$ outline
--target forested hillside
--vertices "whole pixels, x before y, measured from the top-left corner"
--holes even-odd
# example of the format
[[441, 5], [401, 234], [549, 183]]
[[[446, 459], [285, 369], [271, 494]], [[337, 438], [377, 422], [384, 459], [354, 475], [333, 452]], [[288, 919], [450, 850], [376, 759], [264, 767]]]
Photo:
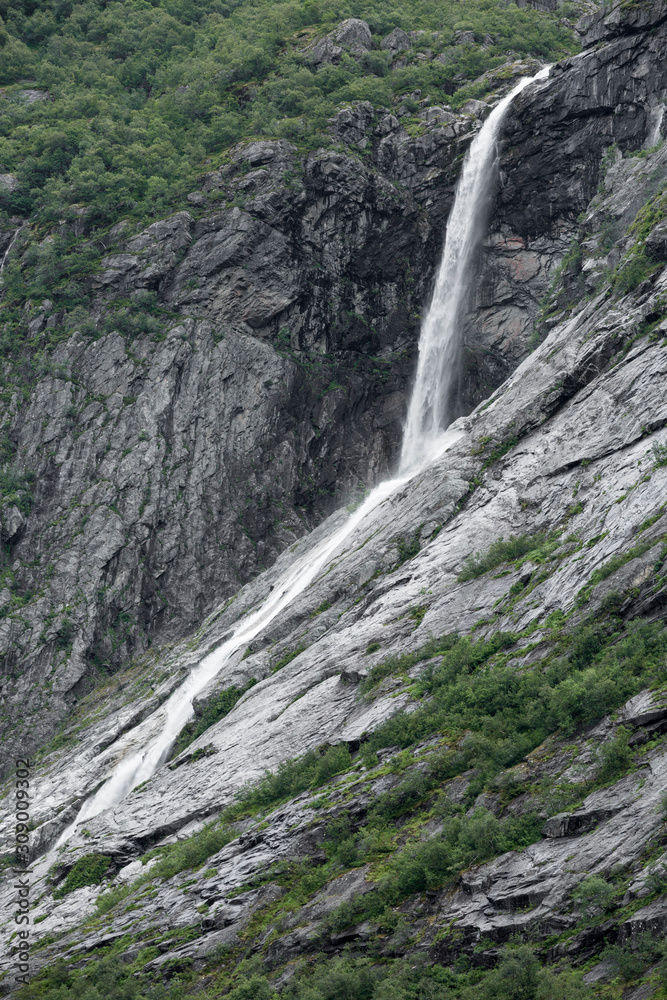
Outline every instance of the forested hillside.
[[[90, 225], [106, 226], [120, 218], [155, 219], [180, 206], [206, 164], [217, 165], [228, 146], [245, 137], [284, 137], [309, 150], [330, 143], [325, 122], [341, 104], [357, 99], [388, 106], [418, 90], [434, 103], [447, 99], [455, 105], [480, 89], [465, 86], [485, 71], [506, 61], [509, 53], [551, 61], [576, 47], [573, 31], [563, 19], [579, 10], [573, 3], [550, 14], [496, 0], [339, 0], [295, 2], [194, 0], [71, 3], [3, 0], [0, 71], [0, 173], [15, 174], [18, 187], [3, 192], [0, 207], [9, 214], [29, 215], [47, 225], [85, 210]], [[313, 53], [313, 42], [337, 27], [346, 17], [366, 20], [373, 37], [353, 34], [338, 55]], [[397, 28], [414, 35], [384, 48], [381, 40]], [[416, 111], [414, 96], [407, 106]]]

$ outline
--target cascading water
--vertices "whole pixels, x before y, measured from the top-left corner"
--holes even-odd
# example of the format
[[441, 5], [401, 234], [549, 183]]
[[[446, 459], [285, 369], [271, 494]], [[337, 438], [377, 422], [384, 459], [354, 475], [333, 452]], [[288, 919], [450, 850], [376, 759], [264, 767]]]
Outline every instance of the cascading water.
[[270, 597], [257, 610], [238, 622], [230, 638], [200, 663], [160, 708], [116, 743], [121, 759], [103, 785], [83, 805], [73, 823], [63, 832], [56, 846], [65, 844], [79, 824], [118, 804], [134, 787], [148, 779], [165, 759], [180, 731], [193, 715], [192, 701], [241, 648], [245, 647], [315, 579], [367, 515], [428, 464], [435, 460], [459, 436], [457, 432], [443, 430], [459, 320], [469, 287], [472, 257], [481, 233], [485, 196], [491, 185], [495, 161], [496, 142], [503, 116], [515, 95], [533, 81], [547, 75], [548, 67], [535, 77], [522, 80], [494, 109], [469, 149], [448, 224], [445, 247], [432, 302], [421, 331], [418, 373], [410, 405], [398, 478], [381, 483], [340, 529], [298, 560], [276, 584]]
[[380, 484], [337, 532], [321, 541], [316, 547], [296, 562], [274, 586], [271, 596], [256, 611], [240, 621], [229, 638], [198, 665], [162, 706], [123, 738], [125, 755], [99, 790], [85, 802], [74, 821], [59, 838], [57, 846], [65, 842], [80, 823], [117, 804], [135, 787], [150, 777], [164, 760], [182, 728], [193, 715], [192, 701], [217, 674], [233, 655], [243, 648], [256, 636], [308, 586], [346, 539], [371, 511], [391, 495], [410, 476], [404, 476]]
[[661, 141], [662, 135], [662, 126], [665, 108], [662, 103], [650, 109], [648, 116], [648, 131], [646, 140], [644, 144], [644, 149], [652, 149]]
[[20, 233], [23, 228], [23, 224], [16, 229], [12, 238], [4, 253], [2, 260], [0, 263], [0, 277], [4, 270], [10, 253], [13, 248]]
[[436, 445], [442, 430], [457, 416], [452, 411], [450, 398], [458, 351], [460, 321], [469, 295], [474, 255], [483, 234], [483, 228], [495, 171], [498, 134], [507, 109], [517, 94], [534, 81], [548, 75], [549, 66], [533, 77], [524, 79], [497, 105], [472, 143], [464, 164], [447, 226], [445, 244], [431, 304], [421, 330], [417, 374], [404, 431], [400, 468], [407, 469], [424, 461]]

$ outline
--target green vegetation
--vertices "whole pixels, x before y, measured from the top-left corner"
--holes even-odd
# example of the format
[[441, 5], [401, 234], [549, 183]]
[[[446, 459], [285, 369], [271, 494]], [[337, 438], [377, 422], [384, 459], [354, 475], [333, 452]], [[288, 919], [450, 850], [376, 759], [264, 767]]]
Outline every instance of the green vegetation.
[[[93, 0], [84, 6], [40, 0], [1, 1], [0, 15], [4, 21], [1, 84], [7, 85], [0, 113], [0, 162], [18, 176], [19, 188], [3, 195], [5, 210], [51, 223], [84, 212], [89, 224], [105, 226], [119, 217], [159, 217], [178, 207], [195, 183], [206, 158], [216, 157], [238, 139], [266, 136], [286, 138], [309, 148], [326, 142], [326, 121], [342, 103], [361, 98], [383, 106], [420, 88], [436, 101], [456, 94], [457, 87], [504, 61], [506, 50], [551, 60], [576, 48], [572, 32], [560, 24], [560, 17], [492, 0], [405, 0], [399, 8], [385, 0], [330, 0], [326, 3], [270, 2], [266, 0], [139, 0], [109, 3]], [[375, 34], [376, 48], [358, 60], [345, 53], [338, 65], [312, 66], [306, 46], [350, 16], [366, 19]], [[379, 49], [380, 38], [395, 27], [424, 30], [404, 68], [391, 70], [389, 56]], [[492, 45], [453, 46], [455, 30], [471, 29], [479, 43], [490, 33]], [[30, 102], [25, 86], [48, 89], [49, 99]], [[426, 50], [448, 52], [446, 61], [415, 58]]]
[[196, 717], [181, 730], [170, 755], [170, 759], [176, 757], [209, 728], [230, 713], [241, 697], [257, 682], [252, 678], [242, 689], [234, 686], [225, 689], [216, 696], [207, 700], [202, 709], [196, 712]]
[[[391, 746], [410, 747], [436, 735], [445, 736], [448, 746], [429, 757], [428, 770], [410, 777], [377, 801], [369, 814], [368, 829], [354, 840], [354, 858], [372, 856], [388, 822], [433, 796], [442, 782], [475, 768], [465, 796], [468, 805], [506, 769], [514, 766], [553, 733], [571, 734], [579, 727], [594, 723], [648, 684], [664, 683], [667, 634], [661, 625], [636, 621], [618, 631], [616, 619], [605, 622], [593, 619], [570, 633], [560, 633], [561, 619], [554, 623], [554, 647], [551, 654], [522, 672], [507, 662], [519, 636], [504, 632], [477, 641], [450, 635], [431, 641], [415, 653], [377, 665], [361, 687], [366, 691], [390, 672], [402, 672], [421, 659], [437, 659], [413, 686], [413, 693], [421, 700], [416, 709], [397, 713], [377, 728], [360, 748], [365, 763], [373, 765], [378, 750]], [[160, 851], [165, 860], [160, 874], [203, 864], [204, 860], [235, 836], [233, 822], [249, 813], [265, 811], [305, 791], [314, 790], [352, 766], [348, 744], [323, 747], [290, 761], [239, 793], [236, 803], [196, 836]], [[603, 750], [597, 781], [601, 785], [629, 769], [632, 761], [625, 728], [619, 727], [615, 739]], [[447, 859], [436, 862], [422, 859], [417, 865], [442, 879], [462, 861], [461, 843], [448, 840]], [[497, 833], [498, 844], [535, 833], [532, 818], [523, 827], [501, 826]], [[468, 822], [454, 811], [448, 836]], [[365, 836], [371, 839], [360, 855], [359, 845]], [[493, 825], [496, 817], [483, 821]]]
[[[417, 97], [457, 105], [486, 86], [471, 82], [482, 73], [505, 62], [508, 52], [551, 60], [578, 47], [573, 34], [557, 14], [508, 5], [502, 0], [407, 0], [398, 9], [387, 0], [285, 0], [276, 4], [268, 0], [93, 0], [82, 6], [67, 0], [0, 0], [0, 173], [13, 175], [14, 183], [0, 189], [0, 227], [15, 226], [17, 216], [26, 221], [2, 274], [2, 301], [0, 305], [0, 354], [13, 360], [5, 378], [23, 391], [40, 375], [61, 373], [50, 357], [53, 347], [77, 331], [90, 338], [115, 329], [128, 339], [142, 333], [161, 340], [171, 314], [150, 290], [128, 299], [109, 300], [102, 315], [91, 318], [89, 307], [91, 280], [100, 269], [102, 258], [147, 223], [182, 208], [199, 213], [186, 196], [199, 186], [202, 174], [227, 162], [230, 147], [239, 141], [268, 137], [291, 140], [301, 154], [333, 142], [327, 122], [338, 108], [355, 100], [370, 100], [375, 107], [418, 110]], [[314, 65], [308, 53], [313, 43], [350, 16], [366, 18], [374, 33], [373, 50], [358, 58], [345, 51], [338, 64]], [[390, 55], [379, 48], [381, 37], [396, 27], [421, 31], [401, 68], [392, 68]], [[474, 31], [476, 44], [456, 45], [455, 33], [462, 28]], [[326, 383], [330, 389], [340, 384], [333, 366]], [[34, 325], [44, 300], [51, 303], [47, 313]], [[17, 499], [29, 506], [28, 490]], [[409, 128], [422, 122], [406, 119]]]
[[411, 618], [415, 621], [415, 628], [419, 627], [428, 610], [428, 605], [420, 605], [410, 609], [407, 614]]
[[151, 867], [147, 875], [151, 880], [156, 877], [168, 878], [186, 869], [196, 869], [202, 866], [206, 860], [238, 836], [237, 832], [228, 826], [222, 827], [214, 823], [209, 823], [200, 831], [188, 838], [146, 855], [145, 860], [157, 855], [159, 859], [157, 863]]
[[[261, 952], [248, 959], [260, 933], [268, 943], [280, 932], [282, 917], [297, 911], [336, 876], [362, 864], [371, 864], [372, 891], [343, 903], [327, 917], [320, 931], [324, 940], [362, 922], [375, 928], [364, 956], [299, 964], [280, 995], [297, 1000], [368, 997], [380, 1000], [495, 1000], [517, 996], [530, 1000], [582, 1000], [590, 995], [578, 972], [548, 969], [527, 944], [506, 948], [494, 969], [478, 967], [463, 959], [447, 969], [387, 956], [387, 941], [408, 945], [414, 933], [398, 905], [417, 894], [451, 884], [464, 869], [510, 850], [520, 850], [540, 837], [544, 813], [569, 807], [597, 787], [633, 769], [635, 753], [629, 745], [629, 731], [622, 725], [599, 752], [597, 774], [583, 782], [555, 786], [549, 775], [533, 778], [512, 767], [537, 749], [537, 762], [552, 751], [548, 737], [566, 737], [615, 709], [643, 686], [664, 686], [667, 633], [662, 625], [640, 621], [624, 623], [608, 609], [568, 632], [562, 614], [541, 625], [549, 634], [548, 653], [520, 671], [511, 661], [525, 635], [499, 632], [481, 640], [449, 634], [376, 666], [368, 688], [386, 673], [404, 673], [419, 660], [430, 661], [420, 679], [410, 685], [418, 707], [390, 718], [363, 745], [355, 763], [346, 744], [321, 747], [266, 774], [258, 784], [243, 789], [233, 805], [195, 835], [146, 855], [157, 859], [135, 886], [112, 889], [97, 898], [101, 916], [131, 896], [154, 891], [144, 883], [198, 869], [240, 833], [239, 819], [259, 813], [258, 820], [285, 801], [342, 776], [330, 794], [310, 803], [324, 821], [316, 835], [325, 859], [282, 860], [257, 874], [245, 889], [268, 883], [282, 887], [282, 897], [255, 914], [236, 951], [213, 957], [204, 975], [181, 969], [164, 987], [142, 974], [141, 956], [125, 965], [110, 955], [81, 969], [50, 968], [19, 998], [132, 1000], [139, 996], [179, 1000], [195, 994], [203, 1000], [223, 994], [239, 998], [276, 998], [272, 971], [264, 965]], [[625, 884], [596, 875], [585, 878], [571, 895], [580, 927], [596, 927], [618, 908]], [[643, 947], [608, 953], [624, 982], [643, 974], [649, 962], [665, 962], [658, 943], [648, 941]], [[366, 812], [345, 806], [349, 793], [355, 803], [367, 779], [362, 762], [376, 775], [399, 774], [399, 780], [369, 802]], [[476, 800], [481, 792], [491, 793], [501, 805], [525, 790], [531, 794], [535, 812], [497, 816]], [[653, 896], [665, 891], [665, 873], [649, 865], [646, 885]], [[466, 774], [466, 786], [460, 802], [449, 797], [447, 781]], [[376, 753], [386, 747], [414, 747], [393, 753], [379, 768]], [[441, 930], [455, 944], [455, 927]], [[146, 948], [143, 963], [156, 952]]]
[[606, 879], [597, 875], [591, 875], [584, 879], [578, 886], [573, 894], [573, 903], [575, 908], [581, 915], [585, 923], [592, 923], [595, 919], [611, 910], [616, 899], [617, 891]]
[[272, 667], [272, 672], [274, 673], [280, 670], [303, 652], [307, 647], [303, 645], [299, 645], [296, 649], [286, 652]]
[[577, 602], [581, 604], [587, 601], [594, 587], [599, 583], [606, 579], [633, 559], [639, 557], [661, 542], [667, 540], [666, 535], [659, 538], [641, 542], [624, 552], [614, 556], [592, 573], [587, 584], [577, 595]]
[[325, 746], [319, 750], [310, 751], [303, 756], [280, 766], [276, 772], [268, 773], [257, 783], [245, 789], [239, 797], [237, 811], [241, 813], [260, 808], [264, 809], [280, 801], [291, 797], [307, 790], [319, 787], [332, 777], [349, 769], [350, 765], [350, 752], [346, 743], [338, 746]]
[[77, 889], [85, 886], [101, 884], [111, 865], [112, 859], [108, 856], [97, 854], [90, 854], [80, 858], [74, 865], [59, 888], [53, 894], [54, 898], [61, 898]]
[[365, 679], [361, 681], [359, 688], [360, 694], [365, 695], [370, 691], [385, 677], [392, 675], [405, 674], [410, 667], [430, 657], [441, 655], [458, 642], [460, 638], [455, 634], [443, 636], [437, 639], [431, 640], [412, 653], [404, 654], [400, 656], [392, 655], [374, 666]]
[[103, 914], [108, 912], [113, 909], [116, 905], [130, 894], [130, 887], [126, 885], [107, 890], [99, 895], [96, 900], [96, 906], [99, 914]]
[[511, 536], [507, 541], [501, 538], [494, 542], [485, 553], [475, 553], [467, 559], [462, 570], [458, 575], [458, 580], [463, 582], [480, 576], [506, 562], [516, 562], [530, 556], [532, 561], [541, 562], [544, 555], [543, 547], [548, 538], [543, 532], [532, 535]]
[[652, 451], [654, 459], [654, 468], [662, 467], [667, 465], [667, 444], [655, 442], [652, 448]]
[[[478, 808], [470, 815], [466, 815], [464, 807], [454, 806], [446, 798], [442, 808], [452, 813], [444, 818], [442, 832], [424, 842], [410, 845], [392, 855], [376, 890], [339, 906], [327, 920], [328, 929], [336, 932], [365, 920], [380, 918], [387, 908], [395, 906], [411, 895], [445, 885], [473, 863], [480, 863], [509, 850], [519, 850], [538, 839], [544, 821], [531, 815], [499, 820], [485, 808]], [[370, 847], [369, 855], [374, 851], [373, 826], [358, 839]], [[355, 861], [365, 860], [364, 852], [360, 851]]]
[[632, 763], [633, 754], [629, 744], [630, 730], [623, 726], [619, 726], [613, 739], [604, 745], [601, 752], [601, 761], [599, 771], [599, 779], [603, 782], [609, 782], [615, 780], [620, 776], [628, 771]]
[[[220, 995], [221, 986], [229, 1000], [349, 1000], [585, 1000], [593, 995], [582, 979], [582, 972], [561, 967], [557, 973], [545, 966], [527, 944], [504, 948], [494, 969], [466, 968], [463, 963], [451, 969], [417, 960], [388, 959], [380, 963], [369, 957], [330, 958], [319, 954], [313, 962], [301, 964], [278, 993], [257, 959], [242, 961], [240, 974], [235, 977], [230, 991], [228, 974], [211, 979], [210, 971], [203, 985], [191, 974], [176, 975], [165, 982], [155, 982], [138, 970], [139, 962], [126, 963], [113, 952], [80, 970], [70, 969], [61, 961], [46, 970], [40, 981], [23, 988], [17, 995], [20, 1000], [144, 1000], [185, 1000], [190, 997], [207, 1000]], [[661, 950], [659, 942], [652, 942], [653, 955]]]
[[638, 285], [658, 267], [662, 267], [662, 263], [654, 259], [646, 246], [646, 239], [655, 225], [667, 218], [667, 192], [661, 190], [640, 209], [627, 233], [634, 238], [634, 243], [617, 267], [612, 280], [615, 289], [623, 295]]
[[420, 527], [414, 533], [412, 538], [399, 537], [396, 539], [398, 550], [398, 561], [397, 566], [399, 566], [419, 553], [420, 549]]
[[638, 622], [627, 626], [622, 635], [593, 622], [560, 639], [556, 653], [539, 663], [539, 667], [520, 671], [507, 663], [508, 656], [501, 651], [513, 645], [517, 637], [503, 632], [476, 642], [462, 637], [442, 658], [439, 665], [428, 667], [416, 687], [421, 694], [431, 696], [429, 701], [412, 712], [398, 714], [381, 725], [363, 747], [371, 751], [390, 745], [409, 746], [439, 731], [454, 735], [473, 731], [452, 756], [451, 765], [453, 774], [473, 765], [489, 773], [517, 762], [554, 731], [571, 732], [602, 717], [650, 682], [664, 679], [667, 637], [662, 626]]
[[33, 478], [32, 474], [19, 472], [10, 466], [0, 467], [0, 503], [15, 506], [24, 514], [29, 514], [32, 507], [33, 499], [31, 489]]

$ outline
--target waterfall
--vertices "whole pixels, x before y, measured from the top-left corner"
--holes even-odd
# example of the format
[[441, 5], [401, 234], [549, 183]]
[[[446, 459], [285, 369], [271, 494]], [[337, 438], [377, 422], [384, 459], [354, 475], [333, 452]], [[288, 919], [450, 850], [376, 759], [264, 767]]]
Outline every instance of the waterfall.
[[0, 274], [1, 276], [3, 272], [10, 253], [23, 227], [22, 223], [15, 231], [11, 240], [4, 253], [2, 260], [0, 264]]
[[74, 821], [59, 838], [56, 847], [66, 842], [80, 823], [117, 804], [136, 786], [149, 778], [165, 759], [182, 728], [193, 715], [192, 701], [220, 671], [235, 653], [244, 648], [309, 585], [366, 516], [408, 480], [408, 475], [380, 484], [338, 530], [296, 561], [275, 585], [271, 594], [256, 611], [241, 620], [225, 642], [201, 661], [161, 707], [121, 739], [125, 755], [104, 784], [85, 802]]
[[275, 585], [273, 591], [258, 609], [240, 620], [224, 643], [201, 661], [160, 708], [117, 741], [116, 748], [122, 757], [102, 786], [85, 801], [73, 823], [61, 834], [56, 847], [69, 840], [79, 824], [118, 804], [135, 787], [149, 778], [166, 758], [182, 727], [193, 717], [193, 700], [226, 664], [314, 581], [367, 515], [449, 447], [462, 432], [442, 429], [447, 413], [446, 395], [451, 379], [458, 321], [470, 281], [472, 256], [480, 238], [486, 196], [493, 179], [497, 138], [503, 117], [514, 96], [532, 82], [547, 75], [548, 67], [535, 77], [522, 80], [492, 111], [468, 152], [450, 216], [444, 252], [430, 309], [422, 326], [419, 349], [419, 365], [406, 427], [400, 470], [397, 478], [381, 483], [339, 529], [295, 561]]
[[648, 119], [648, 131], [646, 140], [644, 144], [644, 149], [654, 149], [662, 139], [662, 126], [664, 115], [664, 104], [658, 104], [649, 110]]
[[459, 347], [460, 324], [468, 300], [473, 274], [473, 259], [484, 232], [484, 223], [495, 176], [498, 136], [506, 111], [516, 95], [532, 82], [548, 75], [549, 66], [533, 77], [523, 79], [493, 110], [472, 143], [464, 163], [447, 226], [444, 248], [431, 303], [421, 329], [417, 373], [404, 431], [400, 468], [404, 470], [418, 464], [428, 457], [443, 430], [456, 416], [452, 408], [451, 393]]

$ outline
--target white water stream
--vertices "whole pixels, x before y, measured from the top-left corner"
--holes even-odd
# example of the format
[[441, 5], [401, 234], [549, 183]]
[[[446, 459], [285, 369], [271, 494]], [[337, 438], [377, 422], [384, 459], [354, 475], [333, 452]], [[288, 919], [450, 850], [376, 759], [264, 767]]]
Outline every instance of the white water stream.
[[0, 264], [0, 275], [2, 275], [10, 253], [23, 227], [23, 224], [16, 229], [12, 238], [4, 253], [2, 260]]
[[132, 789], [149, 778], [166, 758], [181, 729], [193, 716], [193, 700], [235, 654], [270, 624], [323, 570], [367, 515], [422, 469], [437, 459], [461, 433], [443, 430], [456, 347], [457, 326], [470, 284], [473, 255], [480, 238], [487, 194], [494, 177], [497, 138], [505, 111], [515, 95], [531, 82], [548, 74], [548, 68], [533, 78], [524, 79], [495, 108], [472, 143], [465, 162], [448, 225], [445, 246], [431, 305], [422, 327], [417, 377], [410, 405], [398, 478], [382, 482], [337, 531], [293, 563], [262, 605], [237, 623], [231, 636], [213, 652], [205, 657], [159, 709], [119, 740], [117, 748], [125, 753], [102, 786], [86, 800], [73, 823], [63, 832], [56, 846], [64, 844], [81, 823], [118, 804]]
[[644, 149], [654, 149], [662, 139], [662, 125], [664, 117], [665, 107], [662, 103], [650, 108], [648, 119], [649, 130], [644, 145]]

